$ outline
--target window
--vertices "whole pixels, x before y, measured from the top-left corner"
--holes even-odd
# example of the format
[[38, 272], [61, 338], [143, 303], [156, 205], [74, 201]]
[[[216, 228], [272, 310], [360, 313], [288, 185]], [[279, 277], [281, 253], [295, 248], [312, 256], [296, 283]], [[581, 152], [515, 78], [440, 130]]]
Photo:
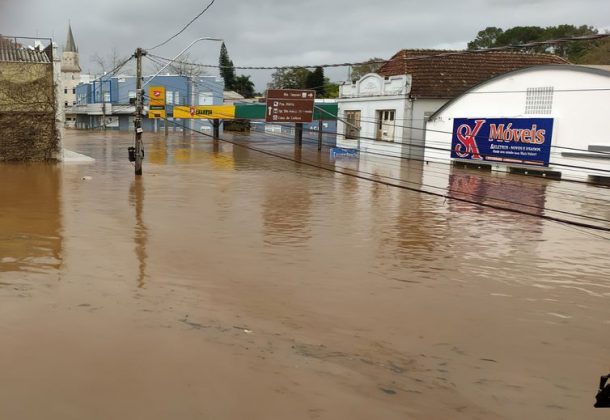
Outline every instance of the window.
[[110, 102], [110, 93], [108, 92], [104, 92], [104, 102]]
[[199, 105], [213, 105], [213, 97], [211, 93], [199, 93]]
[[64, 104], [66, 108], [67, 106], [68, 108], [68, 103], [66, 100]]
[[377, 110], [377, 132], [376, 139], [380, 141], [394, 141], [395, 121], [395, 110]]
[[134, 91], [128, 91], [128, 98], [136, 98], [136, 92]]
[[67, 94], [68, 92], [67, 88], [64, 89], [64, 94]]
[[540, 87], [538, 88], [528, 88], [526, 94], [526, 99], [525, 114], [551, 114], [553, 101], [554, 89], [553, 87]]
[[360, 131], [361, 111], [355, 111], [345, 111], [345, 118], [346, 122], [345, 137], [347, 139], [358, 139], [360, 135]]
[[166, 91], [166, 102], [168, 105], [172, 105], [173, 103], [173, 91]]
[[174, 94], [174, 103], [177, 105], [181, 104], [180, 103], [180, 92], [178, 91], [177, 90]]
[[72, 94], [76, 94], [76, 90], [74, 87], [72, 90]]

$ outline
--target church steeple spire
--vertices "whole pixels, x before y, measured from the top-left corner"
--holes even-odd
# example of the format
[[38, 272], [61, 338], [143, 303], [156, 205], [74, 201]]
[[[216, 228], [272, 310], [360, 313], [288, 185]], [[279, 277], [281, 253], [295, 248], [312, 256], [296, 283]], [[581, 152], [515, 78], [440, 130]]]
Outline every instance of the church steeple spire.
[[71, 27], [70, 23], [67, 38], [66, 44], [64, 50], [64, 52], [78, 52], [78, 49], [75, 43]]

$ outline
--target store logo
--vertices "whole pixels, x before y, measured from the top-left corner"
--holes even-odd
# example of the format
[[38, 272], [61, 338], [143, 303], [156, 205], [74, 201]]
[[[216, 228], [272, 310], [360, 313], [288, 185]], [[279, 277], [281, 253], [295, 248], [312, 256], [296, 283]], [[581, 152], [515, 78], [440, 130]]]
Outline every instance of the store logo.
[[463, 124], [459, 126], [456, 132], [456, 136], [459, 141], [455, 146], [454, 150], [457, 156], [461, 158], [468, 158], [471, 154], [473, 159], [483, 159], [480, 155], [479, 149], [476, 138], [482, 127], [485, 124], [486, 120], [475, 120], [475, 124], [473, 128], [468, 124]]

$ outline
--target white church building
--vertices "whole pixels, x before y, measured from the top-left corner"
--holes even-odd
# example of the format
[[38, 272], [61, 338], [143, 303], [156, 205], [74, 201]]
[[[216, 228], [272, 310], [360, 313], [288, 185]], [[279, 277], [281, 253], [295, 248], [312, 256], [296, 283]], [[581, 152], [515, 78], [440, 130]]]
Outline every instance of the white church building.
[[81, 81], [81, 68], [79, 62], [79, 53], [73, 35], [71, 26], [69, 26], [66, 43], [64, 46], [61, 61], [61, 80], [62, 84], [60, 92], [60, 101], [63, 105], [65, 110], [65, 124], [69, 127], [74, 127], [76, 120], [76, 116], [73, 112], [72, 108], [76, 103], [76, 87]]

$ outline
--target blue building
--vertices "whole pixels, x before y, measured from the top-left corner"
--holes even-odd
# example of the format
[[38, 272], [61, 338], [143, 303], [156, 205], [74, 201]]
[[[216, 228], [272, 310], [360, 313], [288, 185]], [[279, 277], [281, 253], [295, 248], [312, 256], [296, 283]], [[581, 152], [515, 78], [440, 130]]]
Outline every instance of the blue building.
[[[121, 131], [132, 130], [135, 111], [136, 85], [136, 76], [103, 76], [90, 82], [79, 84], [76, 88], [76, 103], [73, 108], [76, 119], [76, 129], [95, 129], [104, 127]], [[145, 90], [144, 95], [144, 107], [148, 108], [148, 99], [147, 94], [149, 86], [164, 86], [166, 91], [166, 110], [168, 118], [171, 122], [167, 122], [169, 131], [181, 130], [185, 126], [206, 131], [211, 130], [211, 124], [206, 120], [173, 120], [173, 106], [208, 105], [221, 105], [223, 101], [224, 81], [220, 76], [198, 76], [193, 78], [179, 75], [160, 75], [153, 77], [144, 77]], [[143, 118], [143, 126], [146, 131], [153, 131], [165, 129], [166, 120]]]

